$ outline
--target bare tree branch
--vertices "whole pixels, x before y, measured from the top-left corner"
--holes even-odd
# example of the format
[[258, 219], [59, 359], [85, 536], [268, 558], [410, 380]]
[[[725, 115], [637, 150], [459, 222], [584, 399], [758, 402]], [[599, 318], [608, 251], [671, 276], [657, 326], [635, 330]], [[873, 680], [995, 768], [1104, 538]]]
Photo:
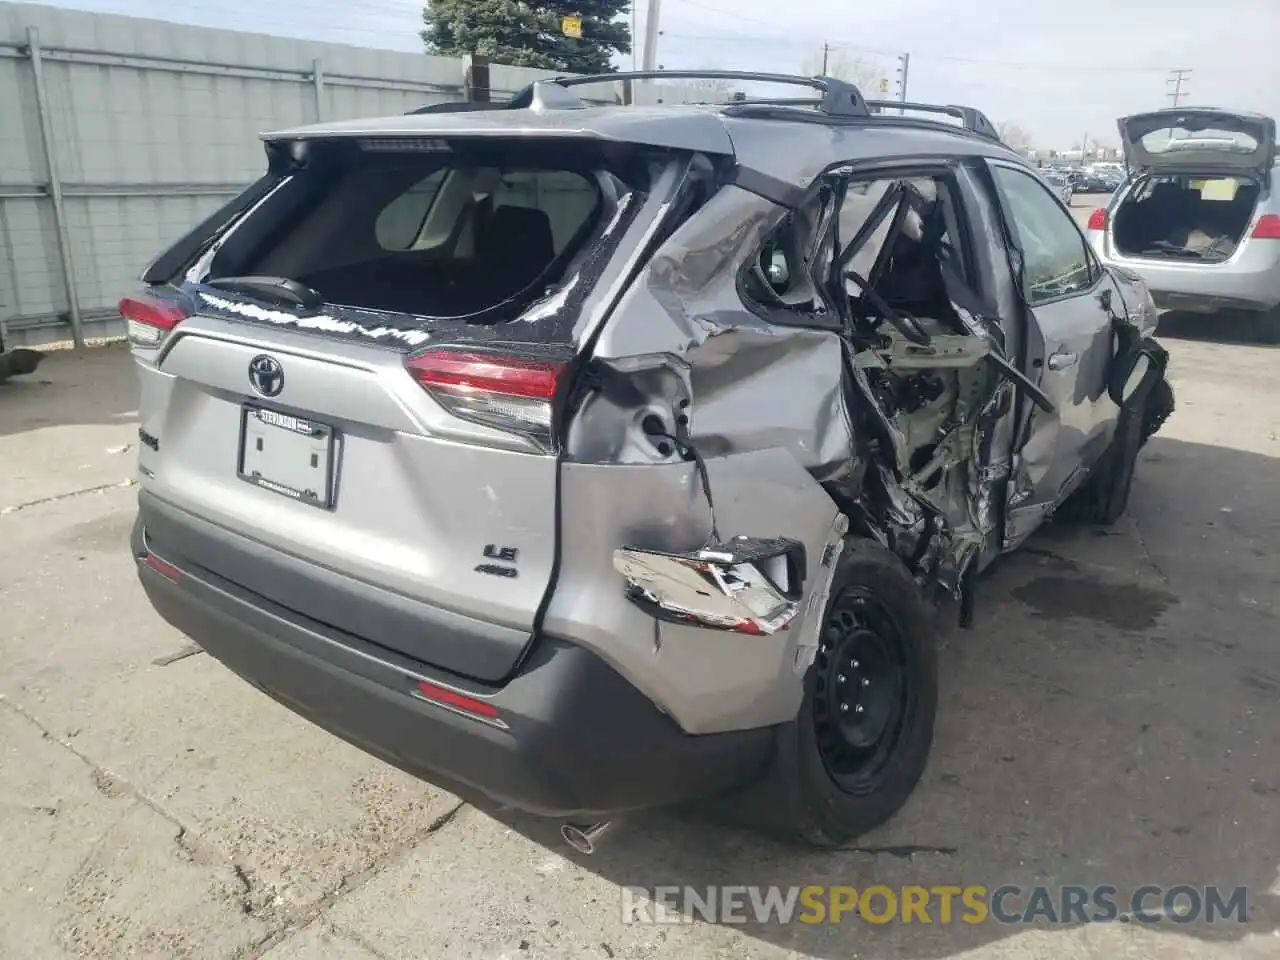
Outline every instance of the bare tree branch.
[[[688, 85], [698, 91], [701, 95], [705, 95], [710, 99], [728, 100], [737, 92], [737, 88], [732, 81], [726, 78], [701, 78], [688, 81]], [[722, 69], [714, 66], [702, 66], [697, 69], [708, 71]]]
[[[869, 99], [883, 99], [888, 91], [882, 89], [881, 81], [887, 79], [884, 70], [872, 63], [837, 52], [828, 54], [825, 71], [826, 75], [854, 84]], [[823, 57], [820, 53], [805, 58], [801, 64], [801, 72], [808, 76], [817, 76], [823, 74]]]
[[1004, 121], [996, 124], [997, 132], [1001, 141], [1012, 149], [1024, 153], [1032, 148], [1034, 142], [1029, 132], [1016, 122]]

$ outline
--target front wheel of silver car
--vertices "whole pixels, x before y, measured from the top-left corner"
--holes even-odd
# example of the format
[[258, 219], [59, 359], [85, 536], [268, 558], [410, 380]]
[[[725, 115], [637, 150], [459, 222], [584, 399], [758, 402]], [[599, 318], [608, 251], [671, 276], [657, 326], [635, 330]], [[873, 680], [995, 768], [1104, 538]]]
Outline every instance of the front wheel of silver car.
[[871, 541], [851, 538], [842, 555], [829, 600], [817, 655], [806, 675], [804, 701], [797, 718], [780, 729], [775, 775], [781, 782], [786, 830], [804, 842], [824, 848], [839, 847], [890, 818], [906, 801], [921, 778], [931, 748], [938, 695], [936, 645], [932, 613], [918, 585], [895, 554]]

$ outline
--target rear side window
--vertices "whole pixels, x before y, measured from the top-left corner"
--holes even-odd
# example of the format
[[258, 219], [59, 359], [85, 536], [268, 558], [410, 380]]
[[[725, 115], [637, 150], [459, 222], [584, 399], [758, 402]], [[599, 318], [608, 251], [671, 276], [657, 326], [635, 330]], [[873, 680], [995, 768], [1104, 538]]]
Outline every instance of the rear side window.
[[565, 154], [532, 162], [491, 149], [482, 155], [466, 157], [445, 153], [350, 153], [343, 161], [301, 171], [280, 198], [256, 216], [273, 221], [268, 228], [256, 227], [252, 243], [216, 258], [208, 277], [249, 275], [288, 277], [316, 290], [327, 303], [440, 318], [469, 318], [499, 310], [508, 314], [552, 291], [610, 220], [618, 199], [631, 188], [609, 171]]

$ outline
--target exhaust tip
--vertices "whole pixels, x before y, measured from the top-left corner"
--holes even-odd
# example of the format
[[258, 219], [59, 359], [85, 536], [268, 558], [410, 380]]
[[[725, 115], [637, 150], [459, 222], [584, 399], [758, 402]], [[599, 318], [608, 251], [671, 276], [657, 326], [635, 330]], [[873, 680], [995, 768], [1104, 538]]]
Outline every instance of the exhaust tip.
[[596, 851], [599, 841], [609, 826], [608, 822], [587, 826], [580, 826], [568, 823], [561, 826], [561, 837], [575, 850], [585, 855], [591, 855]]

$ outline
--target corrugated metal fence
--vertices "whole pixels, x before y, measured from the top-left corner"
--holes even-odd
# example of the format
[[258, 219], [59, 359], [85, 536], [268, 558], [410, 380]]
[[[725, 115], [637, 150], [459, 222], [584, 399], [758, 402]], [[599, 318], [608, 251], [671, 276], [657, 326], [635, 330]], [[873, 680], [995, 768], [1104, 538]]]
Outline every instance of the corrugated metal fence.
[[[462, 60], [280, 38], [24, 4], [0, 3], [0, 338], [6, 347], [118, 335], [121, 329], [113, 308], [119, 297], [135, 287], [140, 270], [168, 244], [258, 176], [265, 165], [259, 133], [318, 120], [399, 114], [418, 106], [466, 97], [467, 64]], [[495, 99], [508, 96], [545, 72], [492, 65], [488, 82]], [[691, 92], [664, 88], [663, 99], [687, 99]]]

